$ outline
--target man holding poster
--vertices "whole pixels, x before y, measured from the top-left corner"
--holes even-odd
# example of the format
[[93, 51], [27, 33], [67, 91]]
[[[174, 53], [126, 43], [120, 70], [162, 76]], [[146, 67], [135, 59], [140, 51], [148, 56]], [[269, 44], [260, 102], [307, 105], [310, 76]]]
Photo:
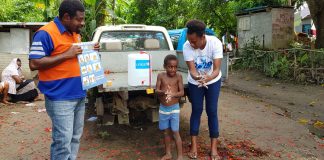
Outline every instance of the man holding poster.
[[[59, 16], [38, 30], [34, 36], [29, 55], [29, 65], [31, 70], [39, 70], [39, 89], [45, 96], [45, 104], [47, 112], [52, 122], [52, 130], [51, 159], [58, 160], [76, 159], [84, 124], [85, 102], [86, 91], [82, 89], [82, 81], [80, 75], [80, 68], [77, 55], [82, 53], [81, 47], [76, 45], [71, 45], [74, 43], [78, 43], [82, 40], [79, 34], [84, 25], [85, 13], [84, 7], [80, 0], [63, 0], [59, 8]], [[100, 45], [96, 42], [94, 49], [98, 50]]]

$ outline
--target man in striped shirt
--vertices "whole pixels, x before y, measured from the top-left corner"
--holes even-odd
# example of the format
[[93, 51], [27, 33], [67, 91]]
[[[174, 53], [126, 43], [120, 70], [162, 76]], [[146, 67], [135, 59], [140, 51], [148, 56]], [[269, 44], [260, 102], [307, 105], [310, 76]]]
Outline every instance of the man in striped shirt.
[[[39, 82], [38, 87], [45, 96], [45, 106], [48, 114], [52, 121], [52, 130], [51, 159], [54, 160], [76, 160], [79, 148], [81, 135], [82, 135], [84, 123], [85, 101], [86, 92], [82, 88], [79, 65], [77, 55], [82, 53], [81, 47], [72, 44], [81, 42], [80, 32], [82, 27], [84, 26], [85, 12], [84, 6], [80, 0], [63, 0], [59, 9], [59, 16], [38, 30], [34, 36], [29, 57], [30, 62], [29, 65], [31, 70], [39, 70]], [[98, 43], [95, 48], [96, 49], [100, 48], [99, 47]]]

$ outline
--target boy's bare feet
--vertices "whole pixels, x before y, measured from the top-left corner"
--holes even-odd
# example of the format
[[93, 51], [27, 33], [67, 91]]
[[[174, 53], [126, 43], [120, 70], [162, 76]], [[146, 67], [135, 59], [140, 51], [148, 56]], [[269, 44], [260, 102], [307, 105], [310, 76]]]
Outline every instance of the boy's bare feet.
[[14, 104], [6, 100], [3, 100], [0, 102], [6, 105], [9, 105]]
[[160, 159], [163, 160], [168, 160], [172, 159], [172, 155], [170, 154], [166, 154]]

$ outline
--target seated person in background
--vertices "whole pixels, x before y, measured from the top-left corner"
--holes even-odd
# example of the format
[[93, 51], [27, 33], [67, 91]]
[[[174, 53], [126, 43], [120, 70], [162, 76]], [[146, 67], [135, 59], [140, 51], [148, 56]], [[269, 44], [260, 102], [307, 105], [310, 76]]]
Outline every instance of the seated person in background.
[[10, 104], [10, 102], [8, 102], [8, 94], [9, 84], [6, 82], [0, 82], [0, 95], [1, 99], [0, 102], [6, 104]]
[[11, 103], [12, 102], [25, 101], [30, 101], [28, 102], [34, 101], [37, 97], [38, 99], [38, 92], [36, 88], [35, 84], [33, 80], [25, 80], [24, 76], [22, 75], [21, 68], [21, 60], [18, 58], [14, 58], [7, 67], [3, 70], [2, 75], [2, 81], [8, 82], [9, 86], [9, 90], [8, 91]]

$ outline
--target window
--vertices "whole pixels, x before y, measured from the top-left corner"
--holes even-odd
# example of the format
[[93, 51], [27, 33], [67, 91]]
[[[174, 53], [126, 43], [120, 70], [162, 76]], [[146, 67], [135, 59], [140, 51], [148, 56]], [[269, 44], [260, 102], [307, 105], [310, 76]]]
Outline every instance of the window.
[[135, 51], [156, 50], [169, 50], [169, 47], [164, 35], [162, 32], [152, 31], [106, 31], [108, 32], [103, 32], [100, 37], [99, 42], [104, 46], [102, 50], [103, 51]]

